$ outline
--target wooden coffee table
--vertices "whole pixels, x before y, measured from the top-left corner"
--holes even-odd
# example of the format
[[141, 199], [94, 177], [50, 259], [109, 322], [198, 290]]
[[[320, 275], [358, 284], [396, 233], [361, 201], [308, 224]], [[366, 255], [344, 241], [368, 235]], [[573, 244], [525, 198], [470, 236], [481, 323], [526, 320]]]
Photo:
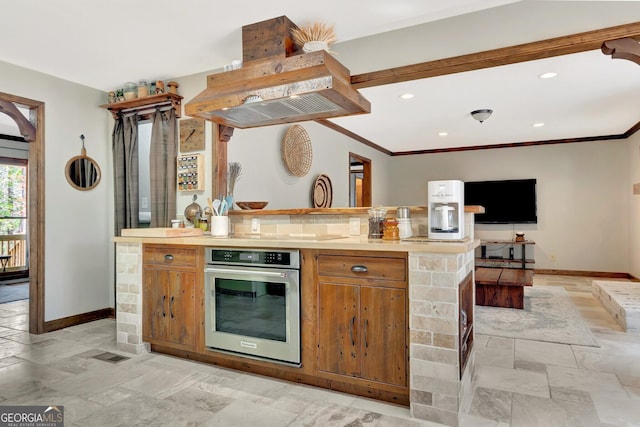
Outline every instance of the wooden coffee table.
[[524, 286], [532, 286], [533, 278], [533, 271], [520, 269], [494, 268], [483, 268], [481, 267], [476, 269], [475, 274], [476, 296], [476, 305], [487, 306], [522, 309], [524, 308]]

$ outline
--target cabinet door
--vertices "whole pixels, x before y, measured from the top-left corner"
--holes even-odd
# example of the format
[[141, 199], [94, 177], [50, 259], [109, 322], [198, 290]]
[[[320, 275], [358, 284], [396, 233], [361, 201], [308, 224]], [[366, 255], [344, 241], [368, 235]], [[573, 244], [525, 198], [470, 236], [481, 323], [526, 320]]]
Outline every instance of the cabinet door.
[[182, 271], [167, 271], [169, 278], [169, 300], [168, 321], [170, 325], [169, 341], [185, 345], [195, 345], [195, 331], [196, 327], [195, 314], [195, 273]]
[[169, 301], [169, 283], [170, 279], [168, 271], [152, 269], [145, 269], [144, 274], [143, 297], [143, 305], [144, 309], [143, 318], [143, 334], [145, 338], [149, 338], [165, 340], [169, 337], [168, 307]]
[[318, 314], [318, 370], [352, 376], [360, 376], [360, 360], [359, 349], [360, 345], [359, 326], [359, 286], [321, 282], [318, 286], [319, 309]]
[[407, 384], [407, 336], [406, 315], [407, 297], [405, 289], [363, 286], [360, 290], [361, 301], [362, 343], [362, 378], [392, 384], [404, 386]]

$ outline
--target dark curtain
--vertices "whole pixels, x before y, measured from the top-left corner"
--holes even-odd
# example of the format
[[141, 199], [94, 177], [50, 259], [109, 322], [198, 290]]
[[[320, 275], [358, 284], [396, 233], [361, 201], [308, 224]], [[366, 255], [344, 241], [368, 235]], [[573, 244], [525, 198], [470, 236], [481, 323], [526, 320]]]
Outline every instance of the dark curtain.
[[114, 162], [114, 172], [115, 222], [115, 235], [120, 236], [122, 228], [137, 228], [139, 215], [138, 178], [138, 122], [136, 114], [129, 116], [119, 116], [115, 124], [112, 137], [112, 146]]
[[150, 197], [151, 219], [151, 227], [171, 227], [170, 221], [176, 216], [176, 164], [178, 132], [175, 110], [171, 108], [170, 110], [164, 111], [157, 110], [152, 116], [152, 125], [150, 155], [150, 180], [151, 192]]

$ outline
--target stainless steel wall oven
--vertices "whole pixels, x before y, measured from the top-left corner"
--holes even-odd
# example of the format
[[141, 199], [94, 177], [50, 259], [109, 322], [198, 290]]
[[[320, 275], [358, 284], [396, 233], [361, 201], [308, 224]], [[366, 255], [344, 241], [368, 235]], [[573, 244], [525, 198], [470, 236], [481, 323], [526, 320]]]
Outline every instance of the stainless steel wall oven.
[[300, 365], [300, 251], [288, 250], [206, 248], [205, 287], [205, 345], [210, 348], [296, 365]]

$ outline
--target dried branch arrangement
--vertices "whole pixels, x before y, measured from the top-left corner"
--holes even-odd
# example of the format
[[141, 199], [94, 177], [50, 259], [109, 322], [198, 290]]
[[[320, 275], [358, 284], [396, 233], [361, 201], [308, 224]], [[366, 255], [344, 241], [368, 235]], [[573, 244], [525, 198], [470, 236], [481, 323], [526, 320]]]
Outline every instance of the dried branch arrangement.
[[240, 162], [228, 162], [227, 179], [227, 184], [228, 188], [227, 195], [232, 196], [234, 193], [235, 185], [239, 178], [240, 177], [242, 168]]
[[326, 43], [329, 46], [337, 41], [335, 34], [335, 30], [333, 25], [329, 25], [316, 22], [310, 25], [292, 29], [292, 36], [295, 43], [300, 46], [304, 46], [305, 43], [318, 41]]

